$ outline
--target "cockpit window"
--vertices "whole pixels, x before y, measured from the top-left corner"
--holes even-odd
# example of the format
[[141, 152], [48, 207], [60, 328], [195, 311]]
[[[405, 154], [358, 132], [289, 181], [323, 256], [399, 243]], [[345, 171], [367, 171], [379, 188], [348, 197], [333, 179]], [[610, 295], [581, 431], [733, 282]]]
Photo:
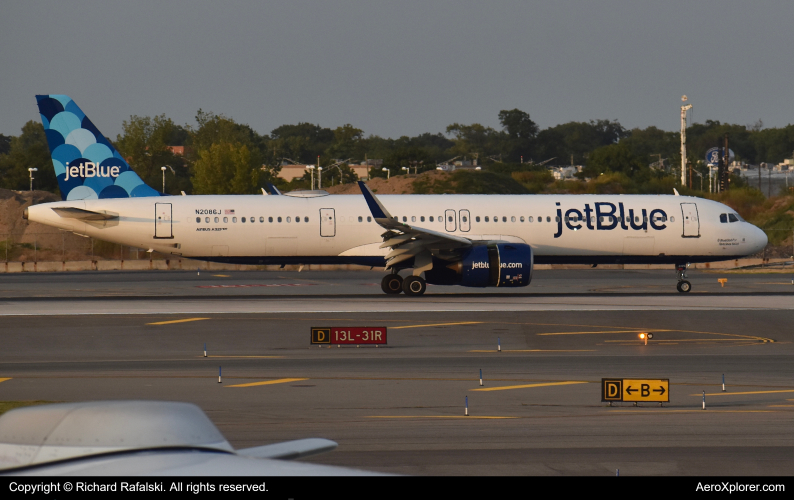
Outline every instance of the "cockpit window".
[[720, 222], [723, 223], [727, 223], [727, 214], [720, 214]]
[[729, 222], [738, 222], [739, 219], [738, 218], [736, 214], [730, 213], [732, 214], [728, 214]]

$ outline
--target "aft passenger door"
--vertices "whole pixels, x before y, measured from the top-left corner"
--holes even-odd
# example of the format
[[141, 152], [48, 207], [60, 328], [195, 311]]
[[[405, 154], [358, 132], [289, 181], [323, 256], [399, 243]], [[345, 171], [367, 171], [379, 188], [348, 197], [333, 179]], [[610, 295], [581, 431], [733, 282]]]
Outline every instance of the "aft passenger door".
[[161, 239], [168, 239], [173, 238], [172, 231], [172, 205], [169, 203], [155, 203], [155, 233], [154, 238]]
[[470, 215], [468, 210], [459, 210], [459, 227], [462, 232], [468, 232], [470, 229]]
[[445, 227], [446, 231], [450, 232], [454, 232], [456, 229], [456, 210], [446, 210], [445, 215]]
[[320, 231], [321, 237], [335, 237], [335, 210], [331, 208], [321, 208], [320, 211]]
[[696, 203], [681, 203], [683, 226], [683, 232], [682, 237], [699, 237], [699, 219]]

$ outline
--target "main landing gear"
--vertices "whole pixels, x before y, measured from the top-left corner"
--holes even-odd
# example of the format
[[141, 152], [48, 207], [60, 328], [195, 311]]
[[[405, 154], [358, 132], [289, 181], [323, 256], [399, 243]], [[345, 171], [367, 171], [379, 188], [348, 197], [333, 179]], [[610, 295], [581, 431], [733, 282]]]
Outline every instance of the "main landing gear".
[[410, 296], [418, 296], [425, 293], [427, 285], [426, 281], [422, 277], [416, 276], [410, 276], [404, 279], [397, 274], [388, 274], [382, 279], [381, 286], [383, 291], [388, 294], [398, 294], [402, 292]]
[[687, 276], [686, 271], [689, 266], [689, 263], [685, 264], [686, 265], [678, 264], [676, 265], [676, 269], [678, 277], [677, 290], [681, 293], [686, 293], [690, 292], [692, 286], [690, 282], [686, 280]]

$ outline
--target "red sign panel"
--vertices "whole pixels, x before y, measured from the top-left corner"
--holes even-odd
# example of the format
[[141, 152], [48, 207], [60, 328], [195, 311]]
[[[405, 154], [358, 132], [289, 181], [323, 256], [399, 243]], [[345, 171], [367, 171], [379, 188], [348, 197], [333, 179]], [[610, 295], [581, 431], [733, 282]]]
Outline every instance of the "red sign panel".
[[387, 327], [313, 327], [311, 330], [311, 344], [387, 344]]

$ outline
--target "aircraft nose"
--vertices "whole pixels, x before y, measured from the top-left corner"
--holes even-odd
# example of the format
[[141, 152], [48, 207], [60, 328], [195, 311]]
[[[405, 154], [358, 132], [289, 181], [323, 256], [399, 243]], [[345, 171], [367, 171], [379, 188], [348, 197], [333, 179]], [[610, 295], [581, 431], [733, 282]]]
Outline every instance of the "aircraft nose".
[[754, 226], [752, 240], [754, 244], [755, 252], [759, 252], [765, 248], [768, 242], [768, 238], [765, 232], [759, 228]]

